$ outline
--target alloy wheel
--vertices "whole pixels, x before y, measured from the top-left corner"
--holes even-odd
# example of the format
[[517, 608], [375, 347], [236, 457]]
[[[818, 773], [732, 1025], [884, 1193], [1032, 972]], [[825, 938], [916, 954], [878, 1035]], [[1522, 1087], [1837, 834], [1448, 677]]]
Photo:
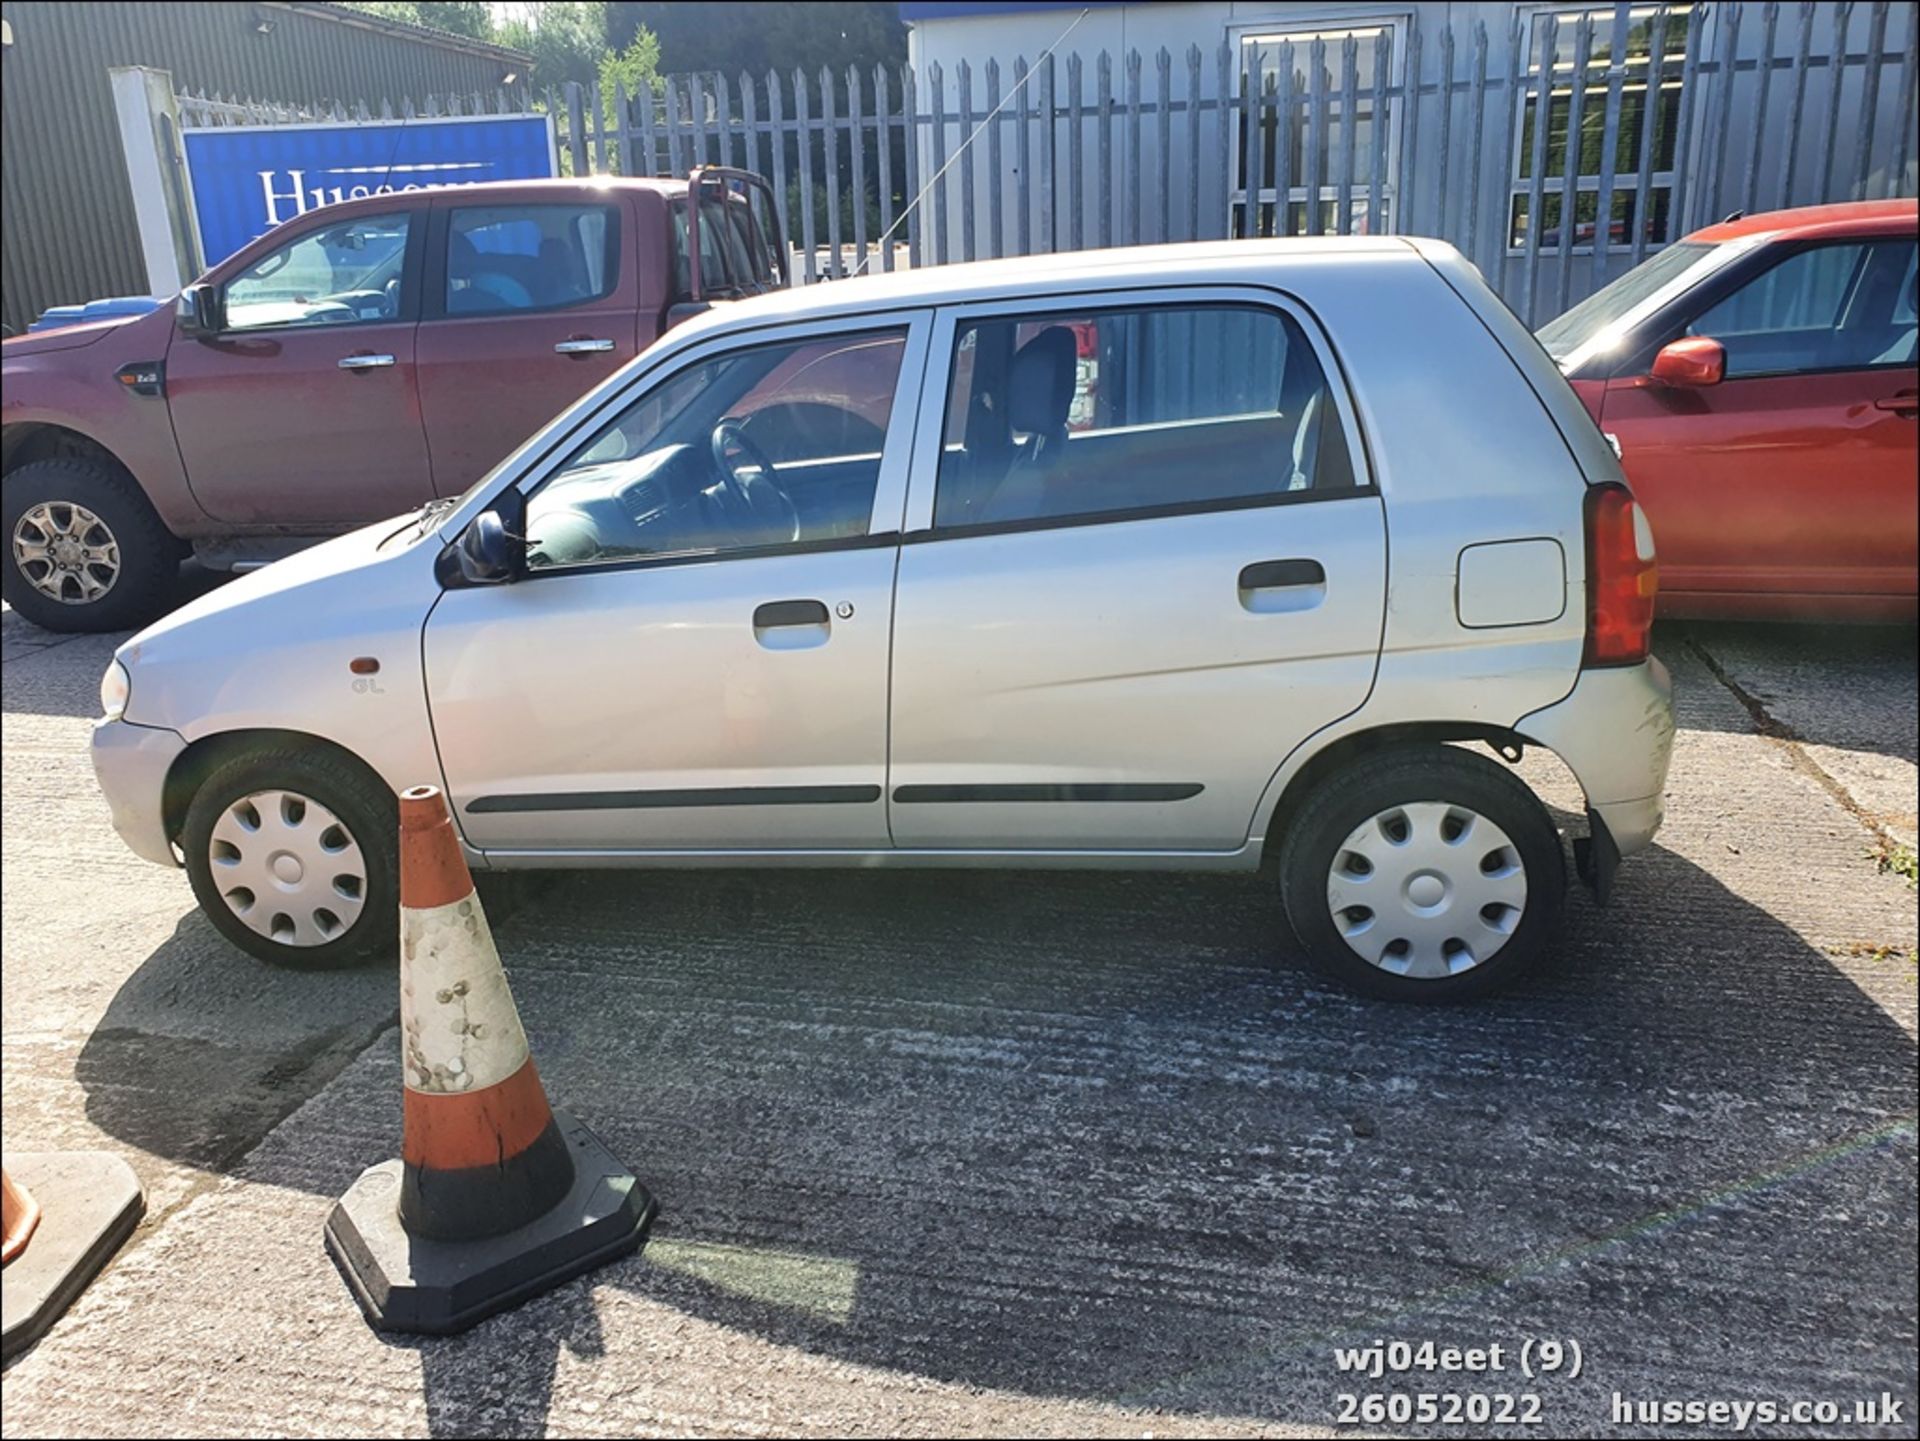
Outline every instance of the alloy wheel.
[[14, 561], [20, 572], [39, 593], [62, 604], [77, 605], [98, 601], [112, 589], [122, 573], [119, 543], [107, 525], [93, 512], [73, 502], [43, 501], [28, 508], [17, 521], [12, 538]]

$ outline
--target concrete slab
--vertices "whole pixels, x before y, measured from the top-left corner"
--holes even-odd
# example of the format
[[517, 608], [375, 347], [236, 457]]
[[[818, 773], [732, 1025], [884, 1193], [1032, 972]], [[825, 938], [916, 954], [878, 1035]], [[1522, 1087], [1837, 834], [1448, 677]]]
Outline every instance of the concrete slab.
[[[9, 1369], [0, 1412], [9, 1436], [149, 1432], [337, 1434], [1323, 1434], [1342, 1394], [1384, 1388], [1340, 1372], [1334, 1350], [1383, 1338], [1479, 1345], [1555, 1336], [1583, 1346], [1581, 1378], [1491, 1378], [1477, 1389], [1538, 1392], [1545, 1435], [1613, 1434], [1612, 1397], [1896, 1398], [1916, 1404], [1915, 892], [1867, 857], [1869, 832], [1688, 646], [1662, 638], [1679, 683], [1680, 732], [1661, 843], [1624, 867], [1611, 911], [1574, 898], [1566, 948], [1534, 985], [1487, 1005], [1435, 1013], [1365, 1003], [1320, 984], [1287, 942], [1272, 889], [1261, 878], [937, 873], [598, 874], [549, 878], [496, 930], [543, 1078], [658, 1196], [662, 1214], [644, 1251], [453, 1339], [396, 1342], [370, 1333], [320, 1244], [324, 1216], [361, 1170], [397, 1150], [400, 1085], [389, 976], [275, 977], [217, 945], [171, 874], [116, 859], [99, 802], [70, 775], [86, 721], [40, 709], [9, 713], [5, 764], [6, 1128], [12, 1144], [96, 1134], [180, 1182], [168, 1205], [48, 1338]], [[62, 648], [20, 663], [53, 671], [20, 693], [39, 706], [83, 682]], [[1569, 814], [1578, 796], [1551, 757], [1529, 755], [1524, 773]], [[1866, 667], [1861, 680], [1893, 715], [1912, 674]]]

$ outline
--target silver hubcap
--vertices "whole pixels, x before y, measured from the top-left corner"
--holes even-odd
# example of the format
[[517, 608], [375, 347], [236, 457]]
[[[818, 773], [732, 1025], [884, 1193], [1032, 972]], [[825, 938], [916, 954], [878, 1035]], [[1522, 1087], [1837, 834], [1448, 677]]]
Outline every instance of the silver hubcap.
[[365, 904], [367, 868], [358, 844], [342, 821], [325, 806], [295, 792], [273, 790], [254, 793], [229, 805], [211, 831], [208, 856], [214, 883], [231, 911], [252, 930], [284, 945], [311, 948], [338, 938], [353, 926]]
[[42, 595], [64, 604], [84, 604], [98, 600], [114, 587], [122, 567], [116, 538], [98, 516], [80, 505], [49, 500], [30, 507], [17, 521], [12, 538], [14, 560], [23, 577]]
[[1327, 898], [1336, 925], [1349, 947], [1370, 963], [1388, 972], [1418, 979], [1443, 979], [1482, 964], [1500, 950], [1523, 918], [1527, 894], [1525, 867], [1512, 840], [1493, 822], [1464, 807], [1437, 802], [1421, 802], [1387, 809], [1356, 828], [1336, 851], [1328, 879]]

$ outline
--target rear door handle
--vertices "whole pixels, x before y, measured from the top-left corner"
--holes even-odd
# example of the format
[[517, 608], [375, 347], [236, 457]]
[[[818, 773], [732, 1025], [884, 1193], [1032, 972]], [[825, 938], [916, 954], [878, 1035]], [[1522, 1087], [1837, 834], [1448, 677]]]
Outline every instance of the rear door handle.
[[613, 339], [580, 337], [567, 339], [554, 345], [555, 352], [564, 355], [579, 355], [610, 352], [615, 348]]
[[1326, 576], [1321, 562], [1312, 559], [1296, 558], [1260, 562], [1247, 565], [1240, 573], [1238, 583], [1240, 589], [1245, 591], [1316, 585], [1324, 585]]
[[1875, 409], [1886, 411], [1891, 411], [1900, 414], [1920, 414], [1920, 394], [1909, 392], [1879, 399], [1873, 402]]
[[361, 353], [343, 357], [338, 361], [339, 368], [346, 370], [363, 370], [375, 368], [391, 367], [395, 365], [395, 356], [391, 354], [381, 354]]

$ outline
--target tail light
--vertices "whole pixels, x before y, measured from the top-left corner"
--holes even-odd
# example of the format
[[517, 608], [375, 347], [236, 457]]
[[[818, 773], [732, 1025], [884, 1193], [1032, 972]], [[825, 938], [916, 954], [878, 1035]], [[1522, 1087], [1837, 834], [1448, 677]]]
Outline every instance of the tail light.
[[1588, 607], [1584, 666], [1614, 666], [1638, 664], [1648, 656], [1657, 585], [1657, 567], [1652, 533], [1643, 511], [1626, 487], [1613, 482], [1589, 488], [1585, 501]]

